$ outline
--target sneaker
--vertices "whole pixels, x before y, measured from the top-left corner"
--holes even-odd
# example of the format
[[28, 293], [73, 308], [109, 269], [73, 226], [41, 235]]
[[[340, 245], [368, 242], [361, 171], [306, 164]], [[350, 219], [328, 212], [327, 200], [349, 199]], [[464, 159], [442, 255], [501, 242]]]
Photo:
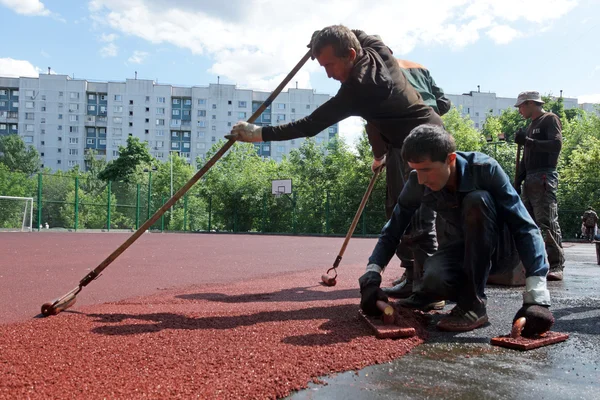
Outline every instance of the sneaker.
[[442, 318], [437, 324], [437, 328], [442, 331], [461, 332], [471, 331], [482, 326], [488, 322], [488, 317], [485, 309], [478, 313], [472, 310], [468, 311], [465, 311], [457, 305], [452, 309], [450, 313]]
[[555, 271], [550, 271], [547, 275], [547, 281], [562, 281], [563, 279], [563, 271], [561, 270], [553, 270]]
[[396, 304], [403, 307], [421, 311], [425, 312], [433, 310], [439, 310], [443, 309], [445, 305], [445, 301], [433, 301], [425, 295], [418, 293], [414, 293], [408, 297], [397, 301]]
[[409, 297], [413, 291], [413, 285], [412, 281], [404, 280], [404, 281], [392, 287], [388, 288], [382, 288], [383, 292], [388, 296], [393, 298], [397, 298], [401, 299]]

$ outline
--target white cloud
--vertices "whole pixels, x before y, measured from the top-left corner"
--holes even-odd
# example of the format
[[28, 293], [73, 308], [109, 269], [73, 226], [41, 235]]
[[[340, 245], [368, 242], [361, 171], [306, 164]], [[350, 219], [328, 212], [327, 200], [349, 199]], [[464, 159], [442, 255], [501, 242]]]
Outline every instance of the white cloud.
[[128, 62], [137, 64], [141, 64], [148, 55], [148, 53], [147, 52], [135, 50], [132, 55], [133, 56], [129, 57]]
[[42, 50], [41, 50], [40, 54], [44, 57], [46, 58], [50, 58], [50, 56], [46, 51]]
[[32, 15], [47, 16], [51, 15], [51, 12], [45, 8], [44, 4], [38, 0], [0, 0], [0, 5], [3, 5], [8, 8], [19, 14], [26, 15]]
[[[422, 3], [405, 0], [381, 0], [377, 2], [362, 0], [290, 0], [285, 2], [276, 0], [233, 0], [226, 2], [198, 2], [194, 0], [92, 0], [88, 4], [91, 19], [100, 26], [106, 26], [124, 34], [138, 37], [155, 44], [165, 43], [189, 50], [192, 54], [205, 54], [215, 60], [209, 71], [241, 86], [272, 89], [279, 83], [279, 77], [286, 75], [306, 51], [306, 45], [313, 31], [334, 23], [340, 23], [381, 36], [397, 55], [405, 54], [418, 46], [442, 46], [459, 49], [477, 42], [482, 35], [488, 35], [499, 44], [518, 38], [523, 22], [533, 32], [547, 26], [571, 10], [577, 3], [573, 0], [480, 0], [476, 2], [465, 0], [441, 0], [429, 3], [425, 10]], [[306, 68], [307, 74], [318, 68], [318, 64], [308, 61]]]
[[109, 44], [105, 46], [100, 49], [100, 55], [104, 58], [117, 56], [118, 52], [118, 46], [117, 46], [113, 43], [109, 43]]
[[102, 42], [109, 43], [115, 41], [118, 37], [119, 36], [113, 33], [109, 34], [104, 34], [103, 32], [98, 39]]
[[8, 77], [38, 77], [41, 70], [37, 67], [33, 66], [29, 61], [23, 60], [18, 60], [10, 58], [0, 58], [0, 75]]
[[520, 36], [521, 36], [521, 32], [518, 31], [506, 25], [498, 25], [493, 27], [486, 32], [486, 35], [490, 37], [495, 43], [500, 44], [507, 44]]
[[356, 148], [356, 145], [364, 130], [365, 122], [362, 118], [358, 117], [350, 117], [339, 122], [339, 130], [340, 134], [348, 145], [352, 148]]
[[578, 101], [579, 104], [584, 103], [600, 103], [600, 94], [590, 94], [586, 95], [581, 95], [577, 97]]

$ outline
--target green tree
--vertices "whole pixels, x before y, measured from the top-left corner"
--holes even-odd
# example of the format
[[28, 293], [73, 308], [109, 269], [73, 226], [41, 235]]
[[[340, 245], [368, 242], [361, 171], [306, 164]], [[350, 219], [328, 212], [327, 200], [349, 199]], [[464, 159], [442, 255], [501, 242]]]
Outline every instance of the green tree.
[[[16, 197], [34, 197], [35, 189], [35, 181], [22, 172], [16, 172], [10, 171], [6, 165], [0, 163], [0, 195]], [[23, 215], [24, 203], [20, 201], [0, 199], [0, 228], [13, 228], [21, 226]]]
[[106, 181], [112, 181], [135, 182], [141, 179], [141, 174], [144, 168], [148, 168], [153, 163], [154, 159], [149, 152], [148, 146], [146, 142], [141, 142], [138, 137], [129, 136], [127, 142], [127, 146], [119, 146], [119, 156], [116, 160], [109, 162], [105, 169], [99, 174], [99, 178]]
[[19, 135], [7, 135], [3, 136], [0, 136], [0, 163], [4, 164], [11, 171], [19, 171], [29, 175], [36, 173], [40, 167], [40, 158], [36, 149], [32, 146], [27, 146]]
[[446, 130], [453, 135], [457, 146], [457, 149], [461, 151], [480, 151], [485, 141], [483, 135], [474, 128], [473, 123], [469, 116], [461, 116], [460, 110], [453, 106], [450, 111], [442, 117]]

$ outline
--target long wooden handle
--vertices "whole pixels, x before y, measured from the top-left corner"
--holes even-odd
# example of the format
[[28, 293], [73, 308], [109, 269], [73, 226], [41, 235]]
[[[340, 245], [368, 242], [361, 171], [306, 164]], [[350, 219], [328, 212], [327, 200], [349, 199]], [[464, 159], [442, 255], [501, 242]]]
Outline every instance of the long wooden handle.
[[518, 179], [520, 163], [521, 153], [522, 147], [519, 143], [518, 145], [516, 159], [516, 166], [515, 171], [514, 186], [516, 187], [518, 183], [517, 181]]
[[339, 264], [351, 237], [356, 227], [364, 208], [369, 198], [372, 191], [377, 178], [382, 170], [384, 166], [379, 166], [381, 167], [377, 168], [371, 179], [366, 191], [364, 195], [350, 227], [347, 233], [346, 237], [338, 255], [335, 261], [334, 266], [336, 269]]
[[[121, 254], [129, 247], [149, 228], [176, 202], [231, 148], [235, 141], [230, 139], [186, 184], [182, 187], [135, 232], [121, 245], [93, 270], [80, 281], [80, 286], [85, 286], [93, 280]], [[246, 122], [253, 123], [271, 103], [301, 68], [311, 56], [312, 50], [309, 49], [298, 63], [283, 80], [279, 85]]]

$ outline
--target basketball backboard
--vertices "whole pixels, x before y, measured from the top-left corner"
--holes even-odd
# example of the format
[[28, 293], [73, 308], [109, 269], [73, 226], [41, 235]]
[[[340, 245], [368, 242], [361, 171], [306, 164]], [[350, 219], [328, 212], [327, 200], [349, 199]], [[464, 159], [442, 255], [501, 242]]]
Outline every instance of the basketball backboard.
[[291, 194], [292, 192], [292, 180], [290, 179], [282, 179], [278, 180], [272, 180], [272, 194], [278, 196], [280, 196], [284, 194]]

